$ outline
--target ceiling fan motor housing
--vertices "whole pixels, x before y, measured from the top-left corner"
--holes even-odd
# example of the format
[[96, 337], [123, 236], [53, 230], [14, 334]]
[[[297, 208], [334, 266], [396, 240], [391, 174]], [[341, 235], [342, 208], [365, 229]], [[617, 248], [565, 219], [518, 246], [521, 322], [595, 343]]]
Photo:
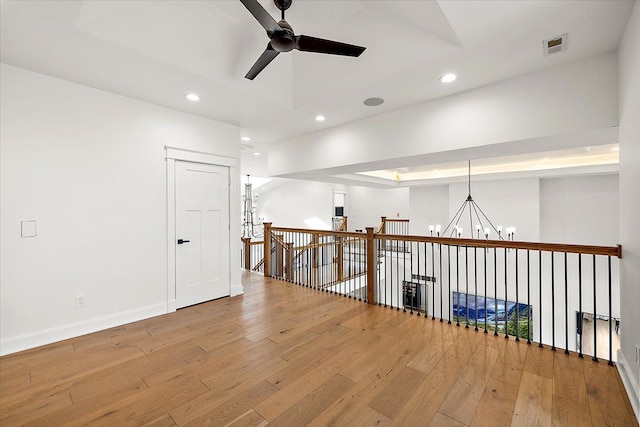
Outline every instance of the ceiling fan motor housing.
[[295, 35], [292, 28], [285, 20], [282, 20], [277, 23], [282, 29], [282, 31], [276, 31], [271, 37], [271, 44], [274, 49], [279, 52], [289, 52], [295, 48], [296, 42]]

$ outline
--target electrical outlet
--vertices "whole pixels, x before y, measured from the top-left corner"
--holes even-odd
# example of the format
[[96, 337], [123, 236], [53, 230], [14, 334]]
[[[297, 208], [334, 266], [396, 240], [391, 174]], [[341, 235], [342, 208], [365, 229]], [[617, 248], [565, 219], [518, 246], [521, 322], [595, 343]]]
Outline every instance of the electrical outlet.
[[85, 306], [85, 299], [84, 295], [77, 295], [75, 298], [75, 307], [77, 308], [81, 308]]

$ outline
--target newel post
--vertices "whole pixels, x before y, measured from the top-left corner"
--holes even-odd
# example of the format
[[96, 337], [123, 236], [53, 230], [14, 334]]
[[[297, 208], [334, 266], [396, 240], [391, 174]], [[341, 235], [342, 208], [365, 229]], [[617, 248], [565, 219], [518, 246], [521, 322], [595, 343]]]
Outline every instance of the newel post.
[[293, 243], [289, 242], [290, 243], [286, 243], [285, 252], [285, 264], [286, 280], [293, 281], [293, 254], [294, 250], [293, 247]]
[[275, 241], [275, 268], [276, 266], [275, 276], [279, 278], [284, 278], [284, 247], [282, 244], [283, 235], [280, 234], [276, 236], [278, 237]]
[[380, 232], [383, 234], [386, 234], [386, 218], [387, 217], [383, 216], [381, 218], [381, 228]]
[[250, 243], [251, 239], [249, 238], [242, 238], [243, 245], [244, 251], [244, 263], [243, 267], [248, 270], [251, 269], [251, 262]]
[[264, 225], [264, 275], [266, 277], [272, 277], [271, 272], [271, 230], [272, 222], [266, 222], [262, 225]]
[[375, 283], [376, 269], [375, 248], [374, 231], [373, 227], [366, 227], [366, 237], [367, 241], [366, 248], [367, 277], [367, 302], [370, 304], [376, 304], [375, 297]]

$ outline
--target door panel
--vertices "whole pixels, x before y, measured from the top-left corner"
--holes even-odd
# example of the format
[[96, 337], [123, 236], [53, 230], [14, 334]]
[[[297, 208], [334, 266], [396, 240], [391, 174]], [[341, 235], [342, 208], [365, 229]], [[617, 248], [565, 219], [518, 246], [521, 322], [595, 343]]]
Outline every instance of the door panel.
[[176, 242], [176, 302], [178, 308], [230, 295], [229, 262], [229, 183], [228, 168], [210, 165], [182, 162], [176, 162], [176, 237], [185, 241], [182, 245]]

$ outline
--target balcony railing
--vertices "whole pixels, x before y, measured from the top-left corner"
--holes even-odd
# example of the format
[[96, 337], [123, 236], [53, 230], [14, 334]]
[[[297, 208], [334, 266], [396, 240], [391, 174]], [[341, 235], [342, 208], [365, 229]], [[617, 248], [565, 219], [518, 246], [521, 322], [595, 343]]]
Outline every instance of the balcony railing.
[[[349, 297], [441, 321], [499, 336], [549, 346], [552, 350], [575, 351], [581, 358], [585, 353], [594, 359], [605, 358], [613, 365], [615, 348], [614, 337], [619, 328], [618, 309], [613, 296], [618, 295], [620, 246], [596, 246], [400, 235], [377, 233], [371, 227], [364, 233], [313, 230], [273, 227], [268, 222], [265, 226], [264, 255], [264, 274], [304, 286]], [[585, 319], [594, 319], [594, 331], [588, 343], [583, 339]], [[606, 319], [608, 327], [603, 339], [595, 330], [596, 319]]]
[[241, 255], [241, 267], [251, 271], [264, 272], [264, 241], [253, 241], [248, 238], [242, 238]]

